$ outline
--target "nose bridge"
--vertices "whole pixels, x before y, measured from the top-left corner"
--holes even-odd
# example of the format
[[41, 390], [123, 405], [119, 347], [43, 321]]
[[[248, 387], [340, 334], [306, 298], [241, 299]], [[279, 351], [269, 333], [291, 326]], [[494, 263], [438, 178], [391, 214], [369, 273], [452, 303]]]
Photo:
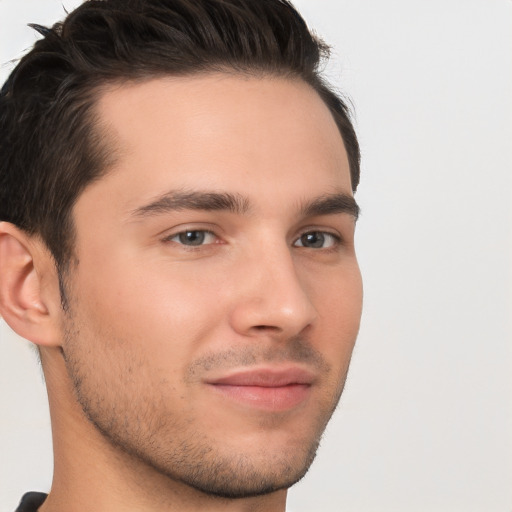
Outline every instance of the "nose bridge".
[[284, 240], [278, 242], [267, 239], [265, 244], [260, 244], [258, 249], [252, 250], [250, 254], [246, 255], [244, 277], [246, 284], [235, 308], [234, 319], [236, 329], [244, 332], [255, 331], [260, 332], [265, 329], [291, 336], [297, 335], [307, 326], [313, 322], [316, 316], [316, 311], [307, 290], [302, 282], [298, 273], [291, 249]]

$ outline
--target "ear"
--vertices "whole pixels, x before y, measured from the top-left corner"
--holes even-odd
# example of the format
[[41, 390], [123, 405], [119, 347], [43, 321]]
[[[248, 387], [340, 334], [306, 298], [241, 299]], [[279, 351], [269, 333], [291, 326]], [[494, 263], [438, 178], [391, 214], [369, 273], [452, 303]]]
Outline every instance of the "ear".
[[60, 303], [60, 296], [57, 273], [53, 259], [45, 245], [39, 238], [29, 236], [11, 223], [0, 222], [0, 314], [11, 328], [21, 336], [38, 345], [50, 347], [60, 345], [60, 317], [62, 309]]

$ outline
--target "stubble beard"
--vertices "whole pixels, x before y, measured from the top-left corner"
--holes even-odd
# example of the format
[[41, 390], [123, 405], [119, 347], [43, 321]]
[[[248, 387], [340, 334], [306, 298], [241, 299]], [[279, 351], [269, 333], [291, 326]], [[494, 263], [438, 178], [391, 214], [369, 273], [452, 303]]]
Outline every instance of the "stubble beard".
[[[164, 402], [165, 394], [154, 388], [149, 395], [136, 398], [137, 390], [130, 381], [133, 367], [127, 368], [114, 357], [108, 358], [110, 370], [117, 370], [118, 380], [95, 381], [96, 364], [88, 359], [92, 352], [80, 350], [84, 340], [79, 340], [80, 330], [76, 328], [71, 313], [68, 309], [64, 358], [69, 377], [73, 385], [75, 397], [86, 418], [117, 451], [129, 457], [135, 466], [142, 464], [175, 482], [179, 482], [207, 496], [232, 499], [238, 499], [264, 495], [290, 487], [302, 479], [309, 469], [316, 455], [325, 427], [337, 406], [345, 383], [346, 371], [340, 378], [336, 388], [317, 417], [311, 434], [292, 450], [263, 454], [257, 462], [251, 455], [230, 450], [228, 435], [221, 440], [210, 437], [196, 423], [184, 420], [171, 412]], [[312, 357], [312, 348], [299, 340], [293, 350], [295, 359], [306, 359]], [[137, 366], [141, 373], [138, 382], [145, 383], [144, 373], [149, 371], [141, 360]], [[246, 361], [255, 355], [244, 354], [238, 358]], [[112, 384], [117, 384], [116, 388], [120, 393], [113, 394]], [[198, 365], [193, 365], [189, 371], [194, 372]]]

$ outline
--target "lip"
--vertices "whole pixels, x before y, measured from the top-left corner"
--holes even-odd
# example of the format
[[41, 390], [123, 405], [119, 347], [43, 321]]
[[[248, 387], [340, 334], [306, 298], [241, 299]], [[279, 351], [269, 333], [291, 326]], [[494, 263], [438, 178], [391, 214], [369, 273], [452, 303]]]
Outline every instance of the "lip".
[[206, 381], [207, 386], [227, 399], [242, 405], [266, 411], [272, 411], [276, 412], [289, 410], [299, 406], [307, 400], [311, 393], [311, 388], [315, 380], [315, 375], [306, 369], [294, 366], [283, 368], [260, 368], [235, 370], [226, 375]]
[[208, 384], [219, 385], [248, 386], [271, 387], [280, 387], [295, 384], [311, 385], [315, 379], [315, 375], [307, 369], [295, 366], [289, 367], [276, 367], [243, 369], [235, 370], [226, 375], [206, 381]]

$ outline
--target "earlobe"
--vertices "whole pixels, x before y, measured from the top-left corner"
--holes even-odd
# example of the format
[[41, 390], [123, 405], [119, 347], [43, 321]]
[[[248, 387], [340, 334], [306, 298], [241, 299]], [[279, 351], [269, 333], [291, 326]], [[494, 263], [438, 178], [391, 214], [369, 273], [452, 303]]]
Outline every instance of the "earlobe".
[[54, 306], [51, 292], [43, 295], [43, 276], [41, 271], [50, 268], [47, 262], [41, 260], [50, 258], [41, 248], [42, 241], [35, 240], [15, 226], [6, 222], [0, 222], [0, 314], [13, 330], [21, 336], [38, 345], [45, 346], [59, 346], [58, 323], [56, 316], [58, 309]]

